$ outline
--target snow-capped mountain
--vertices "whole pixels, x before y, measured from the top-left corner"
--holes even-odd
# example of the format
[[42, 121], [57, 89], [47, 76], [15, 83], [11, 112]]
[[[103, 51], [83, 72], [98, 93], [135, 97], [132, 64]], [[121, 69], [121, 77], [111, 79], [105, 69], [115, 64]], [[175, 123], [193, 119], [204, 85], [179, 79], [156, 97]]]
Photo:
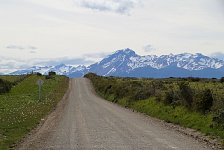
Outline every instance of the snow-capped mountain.
[[198, 53], [196, 54], [185, 53], [174, 55], [173, 54], [167, 55], [158, 56], [154, 55], [141, 56], [136, 54], [133, 50], [129, 49], [120, 50], [115, 52], [114, 54], [110, 55], [99, 62], [90, 66], [89, 68], [89, 72], [93, 72], [105, 76], [117, 76], [140, 77], [187, 77], [191, 76], [198, 77], [219, 77], [224, 76], [224, 61], [209, 57]]
[[[10, 75], [18, 75], [25, 74], [33, 72], [38, 72], [44, 75], [46, 75], [49, 73], [47, 72], [53, 71], [57, 73], [59, 75], [64, 75], [69, 76], [73, 75], [73, 77], [79, 77], [83, 76], [86, 72], [86, 68], [85, 66], [81, 66], [81, 65], [77, 67], [67, 65], [63, 64], [59, 64], [61, 65], [53, 66], [34, 66], [30, 68], [26, 69], [20, 70], [10, 73]], [[78, 73], [77, 74], [77, 75], [74, 74]]]
[[61, 75], [66, 75], [70, 77], [80, 77], [89, 72], [97, 73], [98, 75], [109, 76], [116, 76], [139, 77], [153, 77], [157, 78], [170, 77], [202, 77], [209, 78], [214, 77], [219, 78], [224, 76], [224, 61], [220, 60], [216, 58], [212, 58], [199, 53], [194, 54], [186, 53], [178, 54], [176, 55], [172, 54], [159, 56], [153, 55], [142, 56], [138, 55], [131, 49], [127, 48], [128, 49], [119, 50], [100, 61], [87, 67], [83, 66], [73, 67], [62, 64], [57, 66], [33, 67], [28, 69], [22, 70], [17, 71], [10, 74], [22, 74], [30, 72], [39, 72], [46, 75], [50, 71], [54, 71]]

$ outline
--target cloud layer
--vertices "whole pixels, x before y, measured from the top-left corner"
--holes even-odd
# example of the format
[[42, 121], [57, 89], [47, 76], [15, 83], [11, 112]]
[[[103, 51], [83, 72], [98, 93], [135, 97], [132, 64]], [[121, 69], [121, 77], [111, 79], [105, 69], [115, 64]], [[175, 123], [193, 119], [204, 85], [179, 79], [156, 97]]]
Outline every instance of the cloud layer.
[[90, 9], [94, 10], [103, 11], [107, 11], [114, 12], [122, 14], [129, 14], [130, 10], [134, 8], [134, 7], [140, 3], [140, 0], [74, 0], [81, 6]]
[[155, 48], [150, 44], [147, 45], [143, 47], [143, 48], [145, 52], [150, 52], [155, 51]]
[[7, 49], [11, 49], [20, 50], [32, 50], [33, 51], [37, 49], [37, 47], [33, 46], [28, 46], [14, 45], [10, 45], [6, 46]]
[[[101, 59], [107, 55], [107, 53], [103, 53], [97, 52], [99, 53], [94, 53], [84, 54], [83, 56], [75, 58], [67, 57], [49, 58], [42, 58], [26, 59], [19, 59], [11, 57], [6, 57], [0, 56], [0, 74], [5, 74], [10, 73], [17, 70], [22, 69], [28, 68], [34, 66], [54, 66], [60, 64], [75, 65], [73, 66], [84, 65], [89, 65], [94, 63]], [[20, 47], [15, 47], [18, 48], [22, 48]], [[11, 47], [14, 48], [14, 47], [15, 46]]]

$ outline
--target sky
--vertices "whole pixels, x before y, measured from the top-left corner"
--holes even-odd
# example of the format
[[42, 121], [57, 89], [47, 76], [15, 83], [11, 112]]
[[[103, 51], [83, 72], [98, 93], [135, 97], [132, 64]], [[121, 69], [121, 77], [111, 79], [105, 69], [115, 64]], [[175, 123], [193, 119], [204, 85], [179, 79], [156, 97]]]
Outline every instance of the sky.
[[0, 0], [0, 73], [7, 73], [12, 71], [37, 65], [54, 65], [62, 63], [73, 65], [88, 65], [100, 60], [107, 55], [117, 50], [128, 48], [134, 49], [138, 55], [149, 55], [154, 54], [158, 55], [174, 53], [175, 54], [186, 52], [191, 53], [202, 53], [206, 55], [219, 58], [224, 59], [224, 0], [130, 0]]

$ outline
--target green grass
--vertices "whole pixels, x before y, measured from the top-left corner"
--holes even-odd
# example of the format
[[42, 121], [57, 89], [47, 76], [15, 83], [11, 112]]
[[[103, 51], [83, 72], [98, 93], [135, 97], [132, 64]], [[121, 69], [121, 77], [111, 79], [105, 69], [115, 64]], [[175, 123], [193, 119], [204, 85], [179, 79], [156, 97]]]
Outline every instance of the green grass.
[[[212, 120], [213, 116], [211, 113], [206, 115], [197, 112], [193, 112], [182, 106], [176, 106], [176, 107], [164, 104], [155, 100], [155, 96], [145, 100], [134, 101], [130, 103], [129, 103], [128, 99], [124, 98], [117, 101], [118, 104], [124, 107], [127, 107], [137, 111], [153, 117], [158, 118], [167, 122], [176, 124], [185, 127], [194, 129], [203, 133], [206, 135], [212, 136], [212, 138], [218, 138], [221, 140], [223, 147], [224, 145], [224, 131], [222, 127], [214, 126], [214, 124]], [[107, 98], [109, 97], [106, 98], [110, 101], [112, 100]]]
[[[12, 88], [10, 92], [2, 95], [0, 95], [0, 150], [8, 149], [14, 145], [22, 138], [31, 130], [38, 125], [41, 119], [48, 114], [63, 96], [67, 89], [68, 85], [68, 79], [63, 76], [56, 76], [52, 79], [46, 80], [44, 76], [39, 76], [33, 75], [26, 78], [21, 82], [16, 85], [16, 86]], [[44, 80], [42, 91], [42, 97], [40, 101], [38, 99], [38, 87], [35, 82], [39, 79]], [[7, 76], [8, 80], [12, 80], [16, 77], [8, 77]]]
[[[198, 130], [207, 135], [218, 136], [223, 139], [224, 139], [224, 130], [221, 128], [217, 127], [213, 127], [213, 123], [212, 118], [213, 118], [212, 114], [203, 115], [203, 114], [196, 112], [189, 111], [189, 110], [182, 106], [178, 106], [174, 107], [169, 105], [165, 105], [162, 103], [156, 101], [155, 98], [149, 98], [151, 99], [137, 101], [133, 102], [129, 107], [133, 109], [151, 116], [154, 117], [158, 118], [167, 122], [171, 122], [182, 126]], [[124, 100], [120, 100], [118, 101], [122, 101]]]
[[11, 82], [15, 82], [20, 80], [24, 78], [26, 76], [24, 75], [20, 75], [22, 76], [16, 75], [12, 75], [14, 76], [8, 75], [0, 75], [0, 79], [1, 79]]

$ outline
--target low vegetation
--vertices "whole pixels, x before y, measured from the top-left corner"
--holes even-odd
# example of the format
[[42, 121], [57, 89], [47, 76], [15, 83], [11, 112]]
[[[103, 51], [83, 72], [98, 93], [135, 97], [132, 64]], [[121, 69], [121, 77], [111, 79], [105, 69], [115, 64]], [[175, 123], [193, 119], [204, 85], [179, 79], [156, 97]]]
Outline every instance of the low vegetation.
[[30, 75], [25, 75], [21, 76], [0, 76], [0, 94], [6, 93], [10, 91], [12, 87], [16, 85], [20, 82], [24, 80], [25, 78], [29, 76]]
[[223, 77], [221, 80], [217, 79], [183, 78], [155, 79], [148, 79], [126, 78], [104, 77], [98, 76], [92, 73], [84, 75], [91, 80], [98, 94], [108, 100], [119, 104], [125, 107], [128, 107], [149, 115], [155, 117], [186, 127], [192, 128], [200, 131], [208, 135], [220, 138], [222, 141], [224, 138], [224, 88]]
[[[51, 78], [47, 79], [44, 76], [36, 74], [34, 75], [18, 76], [0, 76], [0, 82], [10, 86], [9, 90], [1, 93], [0, 96], [0, 149], [2, 150], [11, 148], [22, 138], [31, 130], [37, 126], [42, 118], [45, 116], [55, 107], [59, 100], [61, 100], [68, 87], [68, 78], [64, 76], [51, 75]], [[42, 87], [42, 95], [39, 101], [38, 94], [38, 87], [36, 83], [38, 79], [43, 79], [44, 83]], [[0, 83], [0, 87], [3, 87]]]

